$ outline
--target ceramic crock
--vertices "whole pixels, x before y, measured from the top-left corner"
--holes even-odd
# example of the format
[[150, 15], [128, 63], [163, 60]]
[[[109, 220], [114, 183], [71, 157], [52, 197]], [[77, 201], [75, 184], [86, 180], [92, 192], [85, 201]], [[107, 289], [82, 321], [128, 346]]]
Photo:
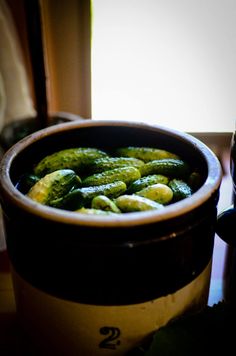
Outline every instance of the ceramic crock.
[[[125, 355], [134, 348], [140, 345], [160, 327], [170, 320], [188, 312], [202, 308], [207, 302], [209, 288], [218, 199], [221, 180], [221, 167], [214, 153], [202, 142], [188, 134], [160, 126], [135, 122], [92, 120], [81, 122], [63, 123], [31, 134], [17, 143], [6, 152], [0, 164], [0, 193], [8, 252], [10, 260], [18, 315], [23, 327], [31, 338], [36, 350], [42, 350], [42, 355]], [[62, 149], [76, 146], [93, 147], [109, 151], [119, 146], [146, 146], [167, 149], [179, 155], [193, 167], [199, 171], [203, 179], [203, 184], [190, 198], [168, 205], [163, 210], [121, 214], [114, 216], [93, 216], [52, 208], [36, 203], [25, 196], [14, 187], [20, 176], [27, 171], [44, 156]]]

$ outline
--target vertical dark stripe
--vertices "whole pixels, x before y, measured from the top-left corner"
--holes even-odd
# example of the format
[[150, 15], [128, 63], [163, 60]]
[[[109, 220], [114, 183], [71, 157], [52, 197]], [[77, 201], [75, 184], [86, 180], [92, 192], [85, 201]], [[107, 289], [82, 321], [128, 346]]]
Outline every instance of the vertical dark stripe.
[[46, 81], [46, 78], [44, 62], [44, 55], [42, 35], [41, 10], [38, 0], [25, 0], [24, 2], [26, 17], [27, 32], [28, 38], [30, 55], [31, 59], [31, 63], [33, 75], [36, 104], [37, 117], [39, 122], [39, 126], [42, 128], [47, 126], [48, 120]]

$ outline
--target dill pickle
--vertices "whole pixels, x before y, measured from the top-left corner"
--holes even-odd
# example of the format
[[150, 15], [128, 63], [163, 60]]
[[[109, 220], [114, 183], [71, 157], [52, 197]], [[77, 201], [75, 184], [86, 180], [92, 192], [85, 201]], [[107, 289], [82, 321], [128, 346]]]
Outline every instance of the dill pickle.
[[134, 181], [141, 177], [140, 172], [137, 168], [133, 167], [120, 167], [122, 168], [117, 168], [110, 170], [105, 171], [100, 173], [96, 173], [92, 175], [87, 177], [82, 181], [82, 185], [85, 186], [95, 186], [103, 184], [111, 183], [117, 181], [122, 181], [128, 185]]
[[51, 201], [58, 199], [69, 192], [73, 187], [78, 186], [81, 182], [80, 178], [76, 174], [73, 170], [65, 169], [60, 169], [62, 170], [57, 170], [44, 176], [44, 177], [38, 180], [30, 189], [27, 194], [28, 197], [35, 201], [45, 205], [50, 205]]
[[180, 179], [174, 179], [169, 182], [169, 186], [173, 192], [173, 202], [179, 201], [188, 197], [192, 195], [192, 191], [189, 185], [184, 181]]
[[130, 212], [139, 212], [143, 211], [152, 210], [162, 209], [163, 205], [151, 200], [147, 198], [136, 195], [122, 195], [115, 199], [115, 202], [118, 207], [121, 211], [125, 213]]
[[202, 177], [198, 172], [194, 171], [189, 175], [187, 182], [187, 184], [191, 187], [192, 191], [195, 191], [200, 188], [200, 187], [203, 183], [203, 181]]
[[71, 169], [80, 174], [81, 171], [83, 171], [88, 163], [98, 158], [107, 156], [107, 153], [104, 152], [95, 148], [88, 148], [81, 147], [77, 148], [72, 148], [61, 150], [45, 157], [34, 167], [34, 174], [41, 177], [56, 170], [61, 169]]
[[25, 173], [27, 174], [22, 175], [17, 183], [15, 187], [22, 193], [24, 194], [28, 194], [27, 193], [32, 186], [39, 181], [40, 178], [39, 177], [35, 175], [30, 173]]
[[94, 197], [91, 203], [91, 208], [96, 209], [107, 211], [110, 211], [116, 213], [121, 213], [120, 209], [117, 207], [115, 203], [111, 199], [104, 195], [101, 195]]
[[159, 174], [153, 174], [155, 175], [150, 175], [142, 177], [135, 181], [131, 183], [127, 191], [127, 193], [134, 193], [143, 189], [149, 186], [149, 185], [158, 184], [156, 183], [168, 184], [169, 180], [169, 178], [163, 175]]
[[88, 165], [87, 168], [90, 172], [97, 173], [117, 168], [131, 166], [138, 168], [143, 165], [145, 165], [143, 161], [139, 159], [131, 157], [103, 157], [95, 160]]
[[100, 215], [133, 212], [162, 209], [167, 205], [191, 196], [203, 183], [203, 177], [183, 160], [175, 153], [167, 150], [153, 147], [141, 147], [128, 146], [120, 147], [109, 153], [96, 148], [86, 147], [69, 148], [55, 152], [46, 156], [35, 164], [31, 172], [23, 175], [16, 184], [16, 188], [37, 202], [56, 208], [79, 212], [83, 214]]
[[74, 211], [81, 214], [92, 215], [115, 215], [115, 213], [111, 211], [107, 211], [98, 209], [90, 208], [85, 208], [83, 207], [77, 210]]
[[161, 204], [166, 204], [170, 203], [173, 197], [173, 192], [171, 189], [171, 188], [164, 184], [158, 183], [157, 184], [151, 185], [135, 193], [136, 195], [144, 197], [152, 200], [157, 202]]
[[75, 189], [71, 191], [66, 195], [61, 198], [51, 202], [51, 206], [57, 208], [65, 209], [70, 210], [76, 210], [82, 207], [90, 207], [93, 198], [99, 195], [104, 195], [110, 198], [116, 198], [125, 192], [127, 188], [125, 183], [121, 181], [117, 181], [115, 182], [97, 186], [84, 187]]
[[174, 153], [171, 152], [163, 149], [154, 148], [150, 147], [139, 147], [130, 146], [126, 147], [121, 147], [117, 149], [116, 149], [115, 153], [119, 156], [128, 157], [133, 157], [141, 160], [145, 162], [148, 162], [153, 160], [157, 160], [169, 158], [179, 159], [180, 157]]
[[182, 178], [186, 177], [189, 173], [189, 167], [187, 163], [182, 160], [177, 159], [173, 159], [169, 158], [171, 159], [154, 160], [149, 162], [145, 164], [139, 168], [141, 175], [141, 176], [145, 176], [153, 174], [161, 174], [174, 178], [174, 177], [178, 178]]

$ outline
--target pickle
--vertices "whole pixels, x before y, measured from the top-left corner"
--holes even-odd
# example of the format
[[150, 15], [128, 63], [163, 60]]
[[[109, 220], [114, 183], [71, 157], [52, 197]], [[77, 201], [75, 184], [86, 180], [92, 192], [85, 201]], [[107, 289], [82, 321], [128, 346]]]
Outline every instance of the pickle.
[[185, 181], [178, 179], [174, 179], [169, 182], [169, 186], [173, 192], [173, 202], [179, 201], [188, 197], [192, 195], [192, 191], [190, 187]]
[[192, 191], [195, 191], [200, 188], [200, 187], [203, 183], [203, 181], [202, 177], [199, 173], [194, 171], [194, 172], [191, 173], [187, 181], [187, 184], [191, 187]]
[[83, 214], [92, 215], [115, 215], [115, 213], [114, 212], [102, 210], [90, 208], [85, 208], [83, 207], [77, 210], [75, 210], [75, 212]]
[[63, 170], [58, 170], [53, 172], [46, 175], [42, 178], [37, 181], [30, 189], [27, 194], [28, 197], [35, 201], [45, 205], [50, 205], [53, 200], [60, 198], [69, 192], [73, 187], [78, 186], [81, 182], [80, 178], [76, 174], [73, 170], [65, 169], [61, 169]]
[[147, 163], [140, 167], [139, 169], [142, 176], [145, 176], [153, 174], [160, 174], [165, 175], [169, 177], [175, 178], [182, 178], [186, 177], [189, 173], [189, 167], [187, 163], [182, 160], [177, 159], [173, 159], [169, 158], [171, 159], [154, 160]]
[[91, 208], [96, 209], [107, 211], [110, 211], [116, 213], [121, 213], [120, 209], [117, 207], [115, 203], [111, 199], [104, 195], [101, 195], [94, 197], [91, 203]]
[[150, 210], [155, 210], [162, 209], [163, 205], [151, 200], [147, 198], [136, 195], [122, 195], [116, 199], [115, 202], [118, 207], [121, 211], [125, 213], [130, 212], [138, 212]]
[[138, 168], [143, 165], [144, 165], [144, 161], [131, 157], [106, 157], [102, 158], [99, 158], [90, 163], [87, 168], [90, 172], [97, 173], [117, 168], [131, 166]]
[[153, 147], [141, 147], [127, 146], [120, 147], [109, 153], [96, 148], [84, 147], [67, 148], [48, 155], [35, 164], [31, 172], [22, 175], [17, 183], [16, 188], [33, 200], [52, 207], [72, 211], [77, 211], [84, 214], [112, 214], [160, 209], [169, 204], [187, 198], [203, 184], [203, 177], [191, 166], [190, 172], [190, 166], [175, 153], [167, 150]]
[[156, 183], [168, 184], [169, 180], [169, 178], [163, 175], [159, 174], [155, 175], [154, 173], [154, 175], [150, 175], [142, 177], [139, 179], [131, 183], [127, 191], [127, 193], [134, 193], [143, 189], [144, 188], [148, 187], [149, 185], [158, 184]]
[[95, 148], [88, 148], [80, 147], [78, 148], [71, 148], [59, 151], [45, 157], [34, 167], [34, 174], [41, 177], [56, 170], [61, 169], [71, 169], [80, 174], [81, 171], [84, 171], [89, 162], [98, 158], [108, 156], [104, 151], [99, 150]]
[[173, 197], [173, 192], [171, 189], [171, 188], [164, 184], [158, 183], [157, 184], [151, 185], [135, 193], [136, 195], [144, 197], [152, 200], [162, 204], [169, 204]]
[[15, 187], [21, 192], [24, 194], [28, 194], [27, 193], [32, 186], [39, 181], [40, 178], [39, 177], [35, 175], [30, 173], [25, 173], [27, 174], [22, 175], [17, 183]]
[[122, 168], [117, 168], [99, 173], [94, 174], [85, 178], [82, 182], [83, 187], [84, 186], [96, 186], [98, 185], [111, 183], [117, 181], [122, 181], [128, 185], [134, 181], [141, 177], [140, 173], [138, 169], [134, 167], [120, 167]]
[[104, 195], [110, 198], [115, 198], [124, 193], [127, 188], [125, 183], [121, 181], [110, 183], [102, 185], [78, 188], [73, 190], [63, 197], [51, 202], [51, 206], [58, 208], [70, 210], [76, 210], [82, 207], [91, 207], [91, 202], [93, 198], [99, 195]]
[[153, 160], [157, 160], [169, 158], [177, 159], [181, 158], [178, 155], [169, 151], [162, 149], [147, 147], [137, 147], [129, 146], [127, 147], [123, 147], [116, 149], [115, 153], [119, 156], [129, 157], [133, 157], [141, 160], [145, 162], [148, 162]]

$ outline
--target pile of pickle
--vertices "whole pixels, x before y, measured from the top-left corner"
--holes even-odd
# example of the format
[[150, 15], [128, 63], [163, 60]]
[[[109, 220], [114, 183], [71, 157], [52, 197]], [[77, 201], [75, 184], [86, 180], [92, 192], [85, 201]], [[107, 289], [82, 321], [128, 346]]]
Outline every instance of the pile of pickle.
[[189, 197], [203, 184], [203, 180], [199, 172], [191, 168], [189, 164], [176, 154], [166, 150], [152, 147], [137, 147], [129, 146], [118, 148], [111, 154], [97, 148], [85, 147], [68, 148], [46, 156], [35, 164], [31, 172], [22, 176], [16, 186], [24, 195], [37, 202], [55, 208], [67, 210], [85, 214], [110, 215], [133, 212], [161, 209], [168, 205]]

